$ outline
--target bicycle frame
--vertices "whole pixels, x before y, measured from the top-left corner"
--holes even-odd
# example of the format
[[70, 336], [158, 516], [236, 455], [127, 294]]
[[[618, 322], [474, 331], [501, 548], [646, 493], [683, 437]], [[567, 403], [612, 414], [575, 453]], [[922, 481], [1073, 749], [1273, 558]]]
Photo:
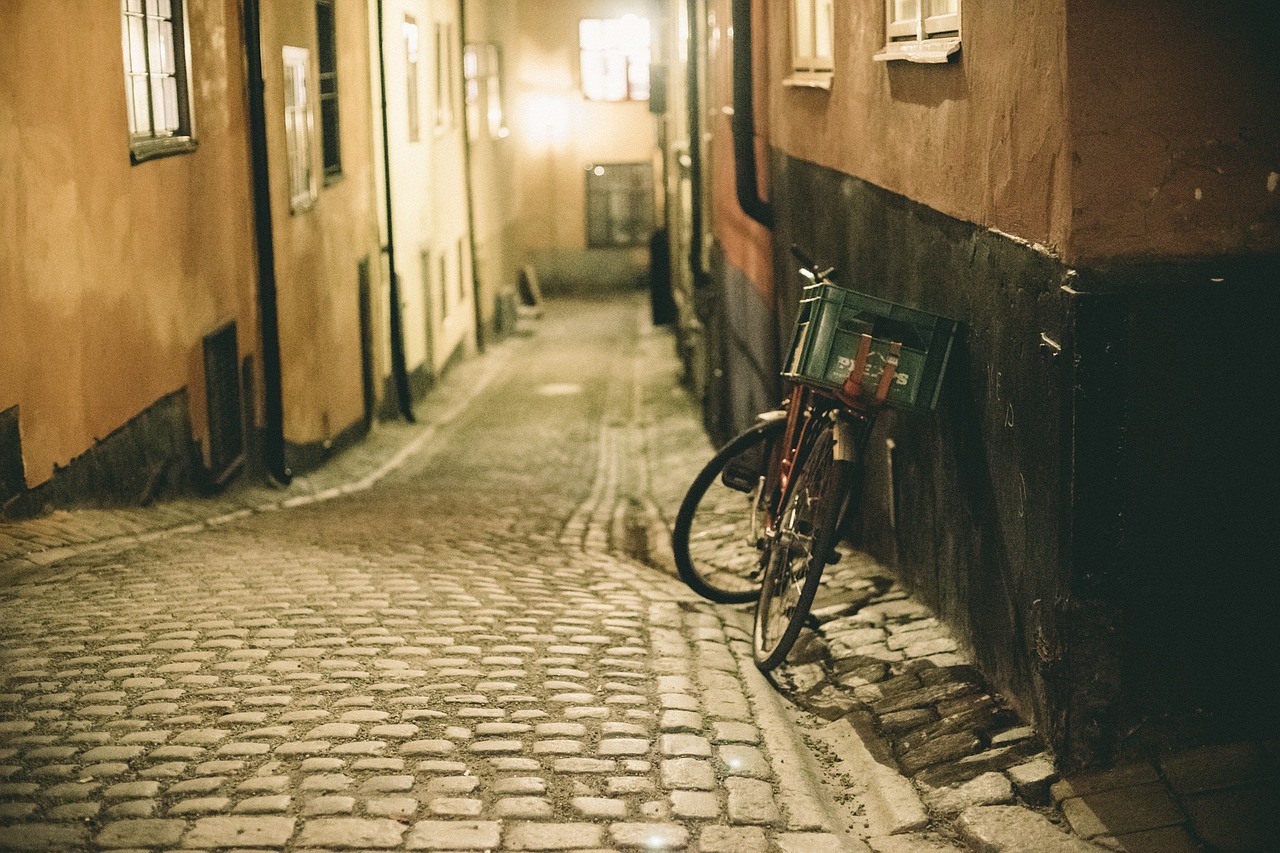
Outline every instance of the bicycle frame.
[[[787, 416], [787, 425], [782, 439], [781, 450], [777, 455], [776, 488], [770, 488], [775, 472], [768, 470], [764, 472], [757, 507], [765, 510], [769, 523], [764, 535], [772, 535], [772, 525], [780, 508], [786, 504], [793, 476], [805, 463], [809, 449], [809, 440], [817, 424], [824, 419], [832, 420], [834, 426], [836, 458], [856, 463], [874, 420], [877, 408], [842, 393], [832, 394], [802, 383], [795, 383], [784, 406]], [[767, 498], [768, 504], [761, 505]]]

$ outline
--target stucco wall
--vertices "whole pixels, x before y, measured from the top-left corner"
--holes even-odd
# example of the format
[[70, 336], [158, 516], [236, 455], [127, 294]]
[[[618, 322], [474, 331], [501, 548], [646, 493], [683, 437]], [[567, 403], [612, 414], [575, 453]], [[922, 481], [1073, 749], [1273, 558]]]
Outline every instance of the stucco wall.
[[1280, 76], [1275, 69], [1280, 8], [1261, 0], [1240, 0], [1230, 3], [1170, 3], [1145, 0], [1118, 4], [1101, 0], [1072, 2], [1067, 23], [1067, 51], [1074, 168], [1072, 194], [1075, 210], [1067, 256], [1078, 263], [1137, 258], [1181, 258], [1280, 251]]
[[278, 296], [285, 441], [297, 445], [323, 444], [363, 418], [357, 265], [363, 257], [375, 263], [379, 253], [374, 195], [367, 21], [364, 9], [351, 4], [335, 3], [342, 174], [340, 179], [326, 183], [321, 165], [319, 107], [315, 102], [312, 160], [317, 173], [318, 199], [309, 210], [291, 213], [284, 124], [282, 47], [286, 45], [310, 49], [312, 95], [319, 93], [315, 4], [305, 0], [262, 4], [263, 62]]
[[119, 5], [81, 0], [60, 3], [0, 3], [0, 27], [6, 46], [0, 57], [0, 259], [0, 410], [19, 404], [27, 486], [33, 486], [162, 397], [188, 385], [197, 439], [203, 432], [201, 337], [230, 319], [238, 320], [241, 355], [255, 349], [254, 257], [239, 4], [225, 0], [189, 1], [193, 115], [199, 147], [197, 152], [130, 165]]
[[1062, 3], [997, 0], [963, 5], [963, 49], [950, 63], [935, 65], [873, 61], [884, 44], [884, 3], [879, 0], [836, 0], [834, 78], [830, 90], [785, 86], [790, 70], [790, 22], [786, 13], [770, 4], [770, 57], [771, 143], [789, 155], [850, 174], [949, 215], [1060, 250], [1065, 244], [1071, 229], [1070, 156], [1066, 125], [1065, 11]]

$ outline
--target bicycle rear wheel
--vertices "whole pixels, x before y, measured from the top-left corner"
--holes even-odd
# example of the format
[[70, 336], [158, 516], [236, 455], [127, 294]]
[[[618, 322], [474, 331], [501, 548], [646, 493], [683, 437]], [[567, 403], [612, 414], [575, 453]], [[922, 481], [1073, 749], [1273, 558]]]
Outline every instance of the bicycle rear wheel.
[[753, 650], [757, 668], [766, 672], [775, 668], [785, 659], [795, 642], [812, 605], [824, 568], [839, 539], [839, 526], [853, 481], [854, 463], [835, 458], [832, 424], [824, 424], [804, 455], [785, 503], [775, 523], [777, 529], [766, 544], [767, 555], [756, 614], [753, 636]]
[[672, 543], [673, 554], [680, 578], [697, 593], [717, 603], [742, 603], [754, 601], [759, 596], [762, 561], [761, 539], [765, 530], [770, 471], [776, 471], [775, 457], [786, 425], [785, 417], [760, 421], [730, 441], [708, 462], [689, 487], [673, 524]]

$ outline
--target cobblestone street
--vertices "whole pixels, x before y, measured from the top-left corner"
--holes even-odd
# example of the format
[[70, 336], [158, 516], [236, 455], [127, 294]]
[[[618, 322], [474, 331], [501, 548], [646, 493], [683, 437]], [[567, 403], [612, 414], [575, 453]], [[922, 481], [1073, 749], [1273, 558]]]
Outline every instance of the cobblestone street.
[[1213, 743], [1063, 779], [1040, 737], [987, 684], [943, 624], [871, 557], [850, 551], [826, 572], [809, 626], [770, 684], [752, 666], [745, 608], [711, 606], [674, 579], [666, 527], [688, 483], [712, 452], [679, 376], [670, 333], [650, 327], [643, 299], [555, 301], [519, 335], [457, 365], [419, 407], [417, 424], [380, 423], [365, 440], [283, 489], [244, 478], [218, 497], [173, 499], [142, 508], [82, 509], [0, 526], [0, 851], [150, 850], [694, 850], [709, 853], [923, 853], [1122, 850], [1145, 853], [1267, 851], [1278, 835], [1276, 741]]
[[[259, 488], [226, 497], [219, 517], [180, 524], [188, 504], [85, 516], [114, 529], [105, 546], [55, 548], [0, 592], [0, 848], [7, 850], [187, 849], [422, 850], [698, 849], [706, 851], [866, 849], [844, 837], [771, 692], [751, 667], [744, 634], [672, 579], [626, 556], [653, 507], [654, 442], [666, 443], [662, 464], [700, 465], [709, 448], [694, 432], [656, 438], [650, 423], [680, 399], [673, 372], [654, 383], [638, 368], [644, 347], [670, 348], [669, 335], [644, 335], [637, 303], [560, 302], [535, 332], [464, 368], [470, 396], [371, 478], [274, 498]], [[662, 475], [673, 483], [687, 482], [691, 468]]]

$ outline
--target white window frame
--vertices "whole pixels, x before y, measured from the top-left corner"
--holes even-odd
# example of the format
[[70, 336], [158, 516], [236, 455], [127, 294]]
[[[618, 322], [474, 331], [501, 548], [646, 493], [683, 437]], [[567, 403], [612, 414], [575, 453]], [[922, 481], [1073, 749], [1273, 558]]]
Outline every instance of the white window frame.
[[[901, 60], [932, 64], [947, 63], [961, 48], [962, 0], [885, 0], [886, 42], [884, 49], [873, 58], [880, 61]], [[903, 4], [914, 5], [914, 9], [899, 9]]]
[[787, 85], [828, 88], [833, 76], [835, 36], [834, 0], [791, 0], [792, 50], [792, 74], [783, 82]]
[[313, 151], [315, 130], [312, 92], [311, 53], [307, 48], [284, 46], [282, 52], [284, 70], [283, 85], [287, 170], [291, 213], [299, 213], [314, 207], [318, 193]]
[[136, 163], [159, 157], [196, 150], [191, 107], [190, 66], [190, 46], [186, 21], [185, 0], [121, 0], [122, 44], [131, 160]]

